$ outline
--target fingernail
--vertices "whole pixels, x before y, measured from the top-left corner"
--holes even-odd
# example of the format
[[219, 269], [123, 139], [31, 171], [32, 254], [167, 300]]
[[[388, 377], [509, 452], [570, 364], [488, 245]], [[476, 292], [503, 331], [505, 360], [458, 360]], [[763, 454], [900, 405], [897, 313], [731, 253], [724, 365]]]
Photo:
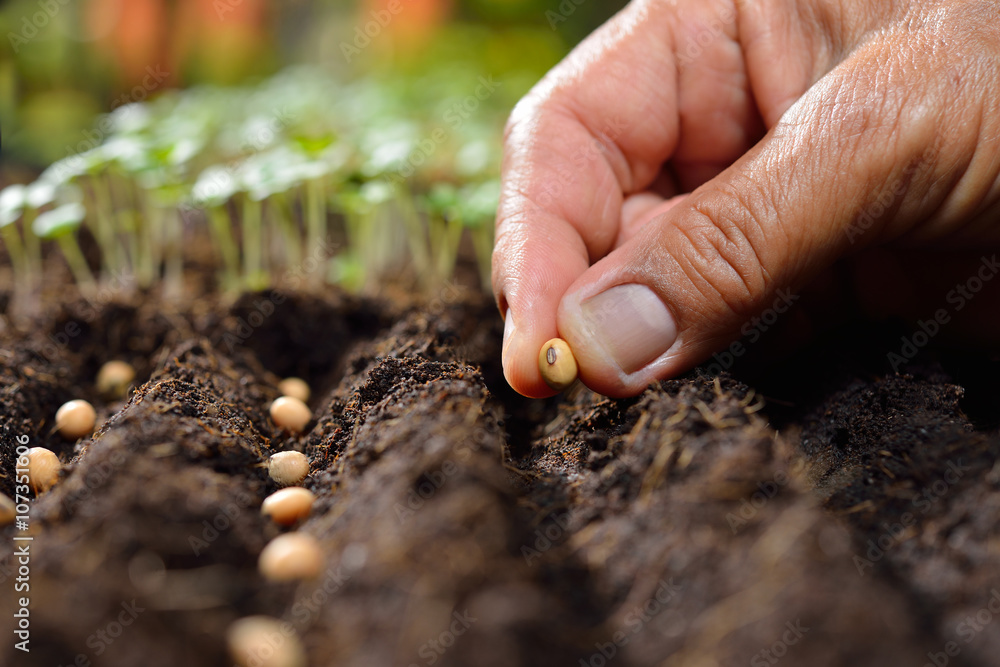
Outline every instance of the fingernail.
[[613, 287], [581, 303], [581, 311], [594, 340], [599, 343], [625, 374], [633, 374], [666, 352], [675, 342], [677, 335], [676, 325], [672, 316], [660, 298], [646, 286], [637, 284], [627, 284]]
[[516, 330], [516, 326], [512, 315], [508, 307], [504, 317], [504, 329], [502, 345], [502, 366], [506, 375], [509, 361], [508, 348]]

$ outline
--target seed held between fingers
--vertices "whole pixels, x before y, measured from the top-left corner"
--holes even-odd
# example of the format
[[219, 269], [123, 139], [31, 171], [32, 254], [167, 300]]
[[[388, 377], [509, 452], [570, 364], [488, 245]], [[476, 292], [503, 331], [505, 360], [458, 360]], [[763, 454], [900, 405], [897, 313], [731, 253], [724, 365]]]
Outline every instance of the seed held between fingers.
[[300, 484], [308, 474], [310, 463], [308, 457], [299, 452], [294, 451], [278, 452], [268, 459], [268, 468], [269, 476], [278, 484], [282, 486], [294, 486]]
[[543, 379], [549, 387], [557, 391], [562, 391], [571, 386], [577, 377], [578, 367], [575, 358], [566, 341], [560, 338], [553, 338], [546, 342], [539, 351], [538, 366]]
[[270, 408], [270, 416], [275, 425], [294, 434], [300, 433], [312, 417], [310, 409], [302, 400], [291, 396], [281, 396], [273, 402]]
[[75, 440], [92, 434], [96, 423], [96, 412], [91, 404], [84, 400], [71, 400], [63, 405], [57, 410], [55, 418], [56, 428], [65, 440]]
[[288, 581], [315, 578], [321, 573], [324, 561], [321, 549], [317, 540], [309, 534], [297, 532], [280, 535], [265, 546], [260, 555], [258, 563], [259, 570], [264, 577], [273, 581]]
[[308, 384], [300, 378], [296, 377], [288, 377], [279, 382], [278, 387], [279, 391], [284, 395], [296, 398], [303, 402], [307, 402], [311, 395], [311, 390]]
[[227, 643], [231, 656], [239, 667], [306, 667], [306, 654], [297, 633], [280, 620], [265, 616], [250, 616], [238, 620], [229, 626], [227, 633]]
[[29, 449], [26, 455], [28, 460], [28, 478], [36, 494], [49, 490], [58, 480], [62, 465], [57, 455], [50, 450], [40, 447], [34, 447]]
[[110, 399], [122, 398], [135, 378], [135, 370], [130, 364], [116, 359], [105, 363], [98, 372], [95, 383], [98, 392], [104, 397]]
[[288, 487], [273, 493], [264, 500], [261, 507], [262, 514], [271, 518], [275, 523], [285, 526], [293, 525], [299, 521], [304, 519], [309, 515], [316, 496], [307, 489], [300, 487]]

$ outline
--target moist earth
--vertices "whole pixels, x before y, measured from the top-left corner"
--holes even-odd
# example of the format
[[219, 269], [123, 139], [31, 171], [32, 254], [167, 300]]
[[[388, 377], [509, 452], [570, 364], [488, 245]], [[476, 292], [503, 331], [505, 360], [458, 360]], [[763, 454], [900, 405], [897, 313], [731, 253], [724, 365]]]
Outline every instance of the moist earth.
[[[0, 663], [10, 665], [203, 666], [227, 664], [225, 628], [242, 616], [262, 614], [282, 619], [304, 645], [312, 665], [672, 665], [995, 665], [1000, 651], [1000, 478], [995, 357], [927, 349], [896, 373], [885, 362], [895, 331], [830, 336], [761, 372], [695, 370], [629, 399], [609, 400], [578, 385], [553, 400], [527, 400], [509, 390], [498, 363], [502, 326], [491, 302], [480, 294], [449, 285], [431, 300], [272, 291], [164, 305], [155, 293], [113, 299], [97, 308], [69, 295], [0, 334], [0, 490], [13, 497], [16, 437], [55, 450], [65, 465], [59, 484], [32, 500], [28, 532], [5, 527], [0, 560]], [[272, 453], [299, 450], [312, 460], [305, 486], [319, 497], [309, 519], [296, 528], [319, 539], [327, 563], [319, 578], [299, 583], [268, 583], [256, 570], [260, 550], [283, 530], [259, 514], [261, 501], [277, 488], [263, 465]], [[277, 429], [266, 412], [281, 378], [293, 374], [311, 383], [314, 421], [297, 437]], [[77, 397], [97, 407], [99, 428], [91, 438], [65, 443], [51, 425], [58, 406]], [[97, 369], [110, 358], [134, 365], [138, 378], [125, 400], [105, 402], [93, 387]], [[30, 593], [14, 593], [19, 576], [14, 535], [30, 535]], [[17, 597], [30, 596], [30, 654], [15, 649]]]

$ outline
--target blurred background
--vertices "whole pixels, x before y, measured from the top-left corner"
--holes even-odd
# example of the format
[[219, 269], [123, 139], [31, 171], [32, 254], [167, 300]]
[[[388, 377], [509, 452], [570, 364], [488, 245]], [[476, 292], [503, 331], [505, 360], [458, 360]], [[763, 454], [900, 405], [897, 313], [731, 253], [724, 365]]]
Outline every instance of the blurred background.
[[440, 70], [450, 62], [476, 67], [504, 82], [504, 100], [510, 104], [582, 38], [627, 3], [622, 0], [11, 0], [0, 6], [0, 32], [8, 43], [0, 51], [0, 125], [2, 129], [4, 170], [0, 182], [23, 181], [47, 165], [75, 153], [92, 140], [97, 117], [125, 103], [155, 98], [168, 89], [207, 85], [251, 85], [293, 64], [313, 64], [342, 80], [388, 75], [407, 77]]

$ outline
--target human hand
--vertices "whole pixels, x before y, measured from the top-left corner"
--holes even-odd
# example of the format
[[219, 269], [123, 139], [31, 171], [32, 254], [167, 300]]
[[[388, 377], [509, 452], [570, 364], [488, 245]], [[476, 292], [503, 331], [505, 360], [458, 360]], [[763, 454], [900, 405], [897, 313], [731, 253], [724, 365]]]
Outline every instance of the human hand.
[[[817, 281], [836, 261], [850, 254], [858, 298], [868, 311], [919, 314], [924, 295], [945, 306], [947, 287], [987, 266], [1000, 235], [1000, 3], [953, 0], [890, 2], [816, 0], [636, 0], [579, 46], [516, 107], [508, 123], [493, 269], [493, 287], [505, 320], [503, 363], [506, 379], [522, 395], [551, 396], [536, 367], [540, 345], [556, 335], [567, 340], [577, 358], [583, 383], [611, 397], [638, 394], [649, 382], [682, 373], [736, 339], [749, 320]], [[980, 335], [999, 335], [997, 281], [955, 319], [991, 326]]]

